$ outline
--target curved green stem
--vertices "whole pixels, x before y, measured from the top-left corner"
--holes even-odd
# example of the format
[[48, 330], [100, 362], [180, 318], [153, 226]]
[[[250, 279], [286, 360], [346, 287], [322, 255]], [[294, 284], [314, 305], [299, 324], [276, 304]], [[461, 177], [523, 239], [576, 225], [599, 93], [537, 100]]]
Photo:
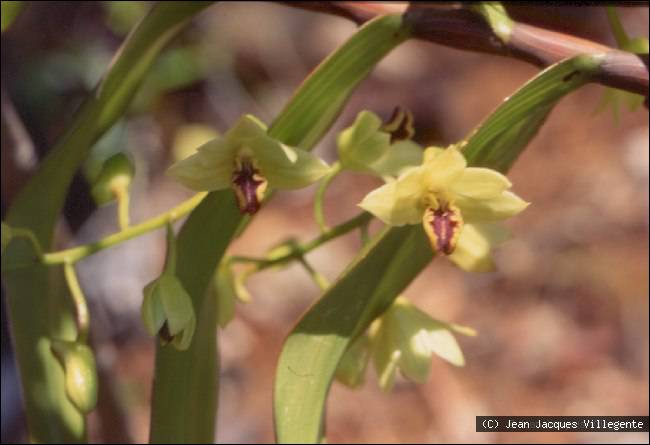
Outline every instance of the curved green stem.
[[329, 280], [319, 272], [302, 256], [299, 259], [299, 261], [303, 267], [308, 273], [313, 280], [322, 291], [325, 291], [330, 285]]
[[39, 257], [43, 256], [43, 250], [38, 240], [32, 231], [28, 229], [20, 228], [11, 228], [12, 232], [14, 238], [23, 238], [28, 240]]
[[306, 243], [302, 248], [302, 254], [305, 254], [325, 243], [333, 239], [344, 235], [358, 227], [368, 223], [373, 217], [371, 213], [363, 212], [349, 220], [342, 223], [327, 231], [311, 241]]
[[42, 262], [49, 265], [65, 263], [74, 263], [94, 253], [159, 228], [184, 216], [196, 208], [207, 194], [202, 192], [197, 194], [193, 197], [174, 208], [164, 213], [121, 231], [108, 236], [98, 241], [72, 248], [42, 255]]
[[176, 239], [172, 225], [170, 220], [166, 225], [166, 237], [167, 249], [165, 262], [164, 269], [164, 273], [171, 275], [175, 275], [176, 271], [176, 260], [177, 252]]
[[286, 254], [271, 260], [264, 258], [258, 258], [246, 256], [231, 256], [230, 261], [254, 263], [258, 266], [253, 270], [256, 272], [293, 260], [301, 258], [308, 253], [333, 239], [340, 237], [359, 227], [367, 225], [372, 218], [371, 214], [367, 212], [363, 212], [358, 215], [336, 226], [310, 241], [302, 245], [298, 245]]
[[364, 248], [370, 241], [369, 226], [370, 221], [369, 219], [366, 223], [361, 225], [359, 229], [360, 229], [360, 233], [361, 243]]
[[76, 320], [78, 336], [77, 341], [87, 345], [89, 326], [89, 313], [86, 300], [78, 280], [73, 263], [67, 262], [64, 265], [64, 275], [75, 307], [76, 315]]
[[120, 187], [116, 188], [114, 192], [116, 197], [117, 202], [118, 222], [120, 230], [125, 231], [129, 226], [130, 221], [129, 208], [130, 197], [128, 187]]
[[332, 181], [342, 170], [341, 164], [337, 161], [332, 166], [331, 170], [321, 181], [315, 195], [314, 208], [314, 217], [322, 233], [323, 232], [327, 232], [329, 228], [326, 223], [323, 209], [324, 201], [324, 197], [327, 189]]

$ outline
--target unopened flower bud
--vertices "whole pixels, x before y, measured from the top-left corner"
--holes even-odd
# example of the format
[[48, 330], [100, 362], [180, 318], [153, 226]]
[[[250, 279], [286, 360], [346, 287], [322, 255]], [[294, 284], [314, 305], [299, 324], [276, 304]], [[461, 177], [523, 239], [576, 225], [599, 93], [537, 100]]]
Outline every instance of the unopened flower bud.
[[98, 381], [95, 358], [93, 352], [87, 345], [79, 343], [59, 340], [52, 340], [51, 345], [52, 350], [64, 369], [65, 378], [64, 379], [65, 391], [68, 398], [72, 403], [81, 413], [86, 414], [93, 410], [97, 404]]
[[163, 344], [171, 344], [180, 350], [185, 350], [190, 346], [196, 323], [193, 305], [191, 298], [177, 278], [169, 273], [163, 273], [159, 278], [153, 281], [144, 288], [144, 297], [141, 309], [141, 316], [146, 329], [150, 335], [159, 337]]
[[102, 168], [92, 188], [92, 194], [96, 202], [101, 205], [106, 204], [116, 199], [118, 194], [126, 191], [130, 185], [134, 172], [134, 167], [129, 158], [123, 153], [117, 153], [109, 158], [103, 163]]

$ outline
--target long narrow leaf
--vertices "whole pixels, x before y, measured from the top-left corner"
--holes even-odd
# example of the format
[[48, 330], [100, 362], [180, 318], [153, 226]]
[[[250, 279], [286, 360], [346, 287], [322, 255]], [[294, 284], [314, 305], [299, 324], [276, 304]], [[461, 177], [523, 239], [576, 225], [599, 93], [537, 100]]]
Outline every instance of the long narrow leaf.
[[389, 230], [371, 250], [363, 251], [357, 262], [315, 305], [310, 308], [290, 334], [284, 346], [276, 375], [274, 412], [276, 424], [276, 435], [279, 443], [316, 443], [320, 441], [320, 425], [327, 393], [338, 363], [349, 343], [356, 336], [377, 316], [389, 307], [396, 295], [411, 282], [430, 261], [433, 255], [423, 231], [408, 226]]
[[[319, 65], [303, 83], [280, 115], [271, 126], [270, 134], [286, 143], [310, 150], [333, 123], [353, 90], [388, 52], [407, 38], [408, 33], [402, 26], [401, 16], [384, 16], [369, 22], [350, 38], [345, 44]], [[199, 321], [193, 343], [187, 352], [179, 352], [168, 347], [159, 347], [157, 353], [150, 439], [152, 443], [208, 443], [214, 440], [214, 418], [216, 410], [216, 389], [218, 376], [215, 370], [217, 348], [203, 340], [216, 337], [216, 320], [212, 318]], [[192, 297], [196, 312], [204, 310], [208, 302], [204, 301], [208, 284], [228, 244], [237, 232], [237, 228], [249, 220], [242, 218], [230, 191], [213, 192], [190, 216], [179, 237], [178, 276]], [[210, 253], [198, 254], [190, 246], [212, 246]]]
[[[338, 364], [346, 349], [358, 334], [362, 333], [376, 316], [380, 315], [430, 261], [432, 252], [420, 226], [391, 228], [369, 251], [362, 252], [354, 265], [305, 314], [289, 335], [281, 353], [275, 384], [274, 407], [276, 434], [279, 443], [315, 443], [320, 442], [326, 398]], [[599, 60], [598, 56], [579, 56], [548, 68], [525, 85], [506, 101], [474, 132], [465, 145], [465, 152], [471, 165], [488, 167], [506, 171], [535, 134], [547, 115], [560, 98], [587, 82], [597, 69]]]
[[374, 20], [361, 27], [347, 42], [323, 61], [303, 83], [295, 95], [272, 125], [270, 132], [273, 136], [286, 143], [308, 149], [314, 146], [331, 126], [355, 88], [391, 50], [408, 38], [409, 30], [404, 27], [402, 17], [398, 15], [387, 15]]
[[[123, 114], [146, 71], [162, 48], [192, 16], [207, 6], [209, 2], [164, 2], [154, 6], [148, 15], [137, 26], [119, 50], [105, 78], [77, 113], [68, 130], [41, 165], [37, 173], [21, 192], [8, 212], [7, 220], [11, 226], [31, 229], [43, 246], [50, 247], [54, 227], [62, 207], [65, 195], [73, 175], [95, 141]], [[4, 274], [3, 281], [7, 290], [7, 303], [22, 386], [28, 425], [32, 441], [54, 443], [79, 442], [85, 440], [85, 418], [74, 408], [65, 395], [62, 369], [50, 351], [50, 338], [73, 340], [76, 336], [71, 308], [59, 286], [61, 271], [36, 266]], [[17, 241], [10, 245], [3, 261], [26, 262], [35, 256], [28, 243]]]
[[21, 12], [24, 6], [24, 1], [1, 1], [1, 31], [4, 32], [13, 22]]
[[214, 439], [214, 426], [217, 404], [218, 360], [216, 338], [216, 300], [196, 297], [203, 296], [216, 266], [215, 256], [224, 252], [239, 223], [239, 218], [227, 217], [222, 210], [236, 207], [232, 193], [214, 193], [207, 196], [184, 225], [177, 240], [177, 274], [187, 291], [193, 298], [197, 315], [197, 328], [190, 348], [183, 352], [171, 347], [158, 346], [156, 356], [156, 372], [153, 395], [150, 439], [151, 443], [211, 443]]
[[533, 78], [507, 99], [482, 123], [470, 134], [463, 148], [464, 153], [470, 164], [483, 165], [502, 171], [507, 171], [544, 122], [546, 117], [556, 103], [563, 97], [588, 82], [596, 74], [602, 57], [598, 55], [580, 55], [558, 63], [546, 69]]

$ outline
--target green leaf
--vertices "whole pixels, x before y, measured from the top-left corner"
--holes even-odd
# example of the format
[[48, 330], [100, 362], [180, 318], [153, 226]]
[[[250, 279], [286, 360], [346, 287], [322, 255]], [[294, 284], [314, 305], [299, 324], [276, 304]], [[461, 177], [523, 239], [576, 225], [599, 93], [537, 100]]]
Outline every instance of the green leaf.
[[197, 323], [192, 343], [186, 351], [180, 351], [170, 346], [157, 345], [156, 364], [152, 403], [150, 443], [211, 443], [214, 439], [214, 427], [217, 403], [218, 377], [218, 360], [216, 336], [217, 310], [215, 298], [204, 298], [218, 262], [225, 251], [240, 222], [239, 212], [233, 195], [229, 190], [209, 194], [186, 221], [177, 238], [177, 252], [176, 275], [191, 298], [197, 315]]
[[[251, 220], [241, 216], [231, 190], [212, 192], [189, 217], [178, 239], [178, 276], [193, 300], [196, 313], [201, 314], [192, 344], [188, 350], [182, 353], [160, 346], [157, 351], [152, 408], [151, 441], [168, 443], [189, 442], [205, 443], [213, 441], [217, 383], [216, 360], [216, 307], [209, 310], [205, 306], [215, 304], [215, 298], [204, 298], [216, 267], [230, 241]], [[303, 83], [281, 114], [270, 127], [269, 134], [283, 143], [310, 150], [331, 126], [354, 89], [387, 53], [407, 38], [407, 31], [403, 28], [401, 16], [382, 16], [367, 23], [343, 45], [318, 66]]]
[[[104, 79], [87, 100], [75, 116], [68, 130], [44, 160], [38, 171], [21, 191], [8, 212], [7, 221], [11, 226], [30, 229], [45, 249], [51, 244], [54, 226], [59, 216], [70, 181], [93, 144], [124, 112], [145, 73], [164, 45], [181, 30], [186, 22], [210, 3], [178, 2], [162, 2], [156, 4], [130, 35], [119, 50]], [[21, 380], [28, 426], [32, 441], [45, 443], [76, 442], [85, 441], [85, 419], [65, 396], [64, 376], [49, 347], [49, 337], [72, 341], [76, 337], [73, 308], [61, 287], [61, 271], [38, 265], [2, 274], [7, 291], [7, 305]], [[14, 240], [7, 249], [6, 255], [17, 262], [33, 262], [34, 252], [31, 244], [25, 240]]]
[[470, 7], [483, 16], [490, 26], [493, 32], [506, 44], [510, 38], [510, 37], [514, 23], [508, 15], [503, 5], [499, 2], [480, 2]]
[[218, 267], [214, 279], [214, 296], [217, 300], [217, 314], [219, 327], [224, 328], [234, 317], [236, 303], [238, 299], [234, 274], [229, 261], [223, 259]]
[[650, 50], [650, 47], [648, 38], [643, 37], [634, 38], [629, 40], [624, 46], [620, 46], [622, 50], [642, 55], [643, 54], [648, 54]]
[[271, 135], [287, 144], [307, 149], [313, 146], [331, 126], [345, 104], [347, 99], [359, 82], [365, 78], [379, 61], [394, 48], [408, 38], [410, 31], [403, 26], [401, 15], [389, 15], [377, 18], [367, 23], [356, 32], [353, 37], [325, 60], [304, 82], [299, 90], [271, 127]]
[[24, 1], [9, 1], [3, 0], [1, 3], [1, 32], [3, 32], [11, 25], [22, 10], [24, 6]]
[[2, 220], [1, 227], [1, 252], [3, 256], [6, 248], [10, 242], [13, 236], [12, 230], [10, 226], [8, 225], [3, 221]]
[[370, 322], [390, 306], [395, 298], [431, 260], [433, 255], [424, 232], [418, 227], [405, 226], [391, 229], [375, 244], [364, 250], [354, 264], [306, 313], [288, 337], [282, 351], [277, 371], [274, 398], [274, 407], [277, 440], [281, 443], [317, 443], [320, 439], [320, 428], [327, 391], [340, 359], [352, 340], [366, 329]]
[[355, 388], [363, 384], [370, 354], [369, 343], [369, 339], [367, 335], [362, 335], [355, 340], [347, 349], [337, 367], [335, 376], [338, 381], [351, 388]]
[[561, 98], [585, 84], [597, 73], [603, 55], [593, 55], [581, 55], [567, 59], [549, 67], [533, 78], [507, 99], [460, 144], [469, 165], [486, 166], [503, 172], [507, 171], [532, 138], [534, 137], [553, 107]]
[[[281, 353], [275, 384], [274, 407], [276, 435], [280, 443], [315, 443], [319, 441], [326, 397], [338, 364], [349, 345], [376, 317], [382, 313], [430, 261], [432, 257], [431, 249], [421, 227], [417, 226], [391, 228], [373, 245], [361, 253], [355, 262], [331, 288], [306, 313], [289, 335]], [[468, 164], [507, 171], [517, 157], [536, 133], [553, 106], [565, 95], [587, 82], [597, 70], [600, 59], [598, 55], [575, 57], [549, 67], [527, 83], [495, 110], [463, 144]]]

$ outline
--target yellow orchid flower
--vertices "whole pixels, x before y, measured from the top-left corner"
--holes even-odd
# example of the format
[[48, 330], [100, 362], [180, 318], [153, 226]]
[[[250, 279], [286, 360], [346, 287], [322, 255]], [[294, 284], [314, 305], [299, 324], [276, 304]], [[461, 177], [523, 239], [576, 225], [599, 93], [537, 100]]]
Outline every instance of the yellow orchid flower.
[[267, 187], [282, 189], [293, 189], [305, 187], [315, 182], [329, 172], [329, 166], [317, 157], [301, 149], [285, 145], [268, 135], [266, 126], [252, 115], [244, 115], [238, 121], [223, 137], [218, 137], [199, 147], [195, 154], [172, 165], [167, 173], [189, 188], [198, 191], [212, 191], [232, 187], [235, 193], [242, 213], [255, 214], [259, 209]]
[[456, 366], [464, 366], [464, 356], [453, 334], [460, 334], [472, 336], [477, 335], [473, 329], [463, 326], [434, 319], [411, 303], [404, 296], [398, 296], [392, 305], [370, 325], [368, 332], [355, 340], [346, 351], [338, 365], [336, 373], [336, 379], [347, 386], [354, 388], [363, 384], [368, 363], [372, 361], [375, 367], [380, 387], [388, 392], [392, 388], [398, 369], [403, 376], [417, 383], [424, 383], [430, 372], [432, 357], [435, 355]]
[[418, 165], [422, 162], [423, 150], [419, 145], [410, 140], [413, 135], [412, 121], [413, 119], [411, 114], [397, 107], [391, 118], [385, 124], [376, 113], [368, 111], [361, 111], [351, 126], [341, 131], [337, 138], [337, 143], [340, 161], [344, 169], [385, 177], [392, 177], [397, 176], [406, 168]]
[[380, 387], [385, 390], [391, 390], [398, 369], [407, 378], [417, 383], [424, 383], [428, 377], [431, 366], [431, 360], [434, 354], [455, 366], [463, 367], [465, 363], [464, 356], [453, 334], [475, 335], [474, 331], [470, 328], [447, 323], [434, 319], [411, 303], [404, 297], [399, 296], [387, 311], [371, 325], [369, 332], [371, 355], [378, 375]]
[[498, 221], [517, 214], [529, 205], [510, 190], [511, 182], [499, 172], [485, 168], [467, 167], [465, 157], [453, 146], [446, 149], [430, 147], [425, 150], [422, 166], [408, 168], [400, 176], [368, 194], [359, 205], [389, 225], [398, 226], [409, 224], [422, 224], [434, 251], [449, 256], [451, 260], [464, 269], [474, 271], [490, 270], [492, 264], [486, 257], [489, 253], [489, 248], [495, 238], [495, 230], [483, 224]]

